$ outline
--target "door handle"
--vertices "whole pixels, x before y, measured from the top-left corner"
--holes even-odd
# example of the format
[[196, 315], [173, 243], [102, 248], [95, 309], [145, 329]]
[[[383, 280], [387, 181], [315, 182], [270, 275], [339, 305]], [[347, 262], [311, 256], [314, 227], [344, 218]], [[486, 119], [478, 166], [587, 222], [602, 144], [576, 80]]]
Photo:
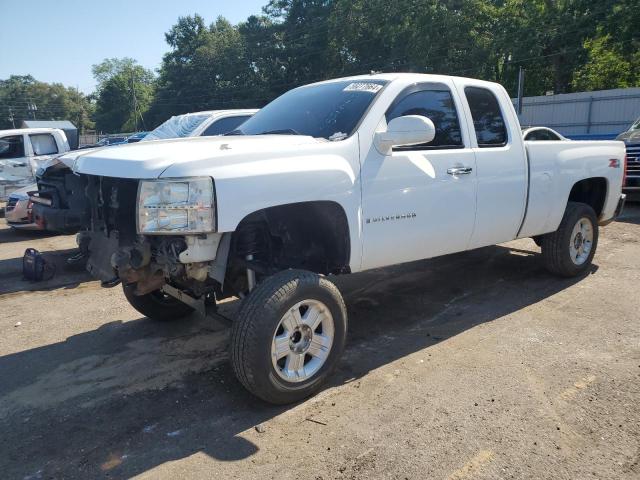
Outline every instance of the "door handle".
[[451, 175], [464, 175], [469, 174], [473, 171], [472, 167], [455, 167], [447, 169], [447, 173]]

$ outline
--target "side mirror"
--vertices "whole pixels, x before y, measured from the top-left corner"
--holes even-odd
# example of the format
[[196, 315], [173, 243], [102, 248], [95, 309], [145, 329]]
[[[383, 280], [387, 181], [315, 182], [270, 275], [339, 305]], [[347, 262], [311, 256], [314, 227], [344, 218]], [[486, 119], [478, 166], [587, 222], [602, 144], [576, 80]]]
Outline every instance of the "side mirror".
[[434, 124], [429, 118], [419, 115], [409, 115], [394, 118], [387, 124], [387, 130], [382, 132], [376, 132], [374, 136], [374, 143], [378, 151], [385, 155], [389, 154], [393, 146], [407, 146], [428, 143], [434, 139], [436, 133]]

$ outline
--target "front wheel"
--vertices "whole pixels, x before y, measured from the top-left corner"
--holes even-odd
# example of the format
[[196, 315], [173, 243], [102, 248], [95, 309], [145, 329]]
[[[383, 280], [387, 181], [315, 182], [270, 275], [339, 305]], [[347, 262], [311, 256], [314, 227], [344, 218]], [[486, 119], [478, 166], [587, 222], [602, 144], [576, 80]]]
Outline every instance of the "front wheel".
[[569, 202], [559, 227], [557, 231], [543, 236], [542, 245], [542, 255], [545, 266], [551, 273], [566, 277], [572, 277], [584, 273], [590, 266], [596, 251], [599, 233], [596, 214], [592, 207], [586, 204], [574, 202]]
[[345, 304], [337, 288], [327, 279], [311, 272], [296, 270], [289, 270], [278, 273], [259, 284], [244, 301], [232, 327], [231, 344], [231, 362], [236, 375], [245, 388], [255, 395], [270, 403], [279, 404], [291, 403], [310, 396], [319, 389], [335, 368], [344, 348], [347, 328], [347, 316]]
[[189, 315], [194, 311], [193, 308], [178, 300], [159, 290], [143, 295], [134, 295], [135, 285], [123, 285], [124, 294], [129, 303], [140, 313], [151, 319], [162, 321], [171, 321], [180, 319]]

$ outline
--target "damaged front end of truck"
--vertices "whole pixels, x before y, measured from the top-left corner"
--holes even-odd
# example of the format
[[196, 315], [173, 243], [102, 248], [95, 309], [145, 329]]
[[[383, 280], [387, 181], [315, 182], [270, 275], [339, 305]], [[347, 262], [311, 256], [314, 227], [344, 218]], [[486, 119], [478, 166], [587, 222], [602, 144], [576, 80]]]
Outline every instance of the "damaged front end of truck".
[[[87, 264], [87, 270], [106, 287], [112, 287], [122, 283], [129, 294], [140, 297], [155, 292], [162, 292], [204, 314], [206, 306], [216, 304], [207, 300], [224, 296], [222, 289], [230, 236], [215, 233], [215, 216], [214, 187], [211, 178], [200, 178], [173, 180], [141, 180], [80, 174], [76, 176], [80, 183], [73, 195], [80, 198], [74, 203], [80, 207], [69, 209], [68, 214], [81, 220], [81, 230], [77, 236], [78, 247]], [[226, 253], [216, 261], [218, 251]]]

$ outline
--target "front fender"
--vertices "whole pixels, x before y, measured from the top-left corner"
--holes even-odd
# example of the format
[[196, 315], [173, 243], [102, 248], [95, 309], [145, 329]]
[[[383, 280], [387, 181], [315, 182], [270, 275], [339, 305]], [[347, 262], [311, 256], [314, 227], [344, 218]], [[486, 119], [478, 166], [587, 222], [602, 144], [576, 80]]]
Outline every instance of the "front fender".
[[360, 207], [360, 177], [357, 141], [355, 137], [342, 142], [329, 142], [309, 147], [303, 147], [296, 151], [284, 149], [279, 158], [262, 158], [258, 152], [252, 155], [252, 159], [244, 159], [240, 162], [212, 165], [190, 163], [189, 170], [171, 166], [163, 173], [162, 178], [209, 175], [214, 179], [216, 200], [217, 232], [234, 232], [240, 222], [251, 213], [271, 207], [296, 203], [319, 201], [331, 201], [340, 205], [346, 214], [350, 232], [351, 248], [350, 267], [355, 270], [360, 268], [361, 250], [359, 217]]

